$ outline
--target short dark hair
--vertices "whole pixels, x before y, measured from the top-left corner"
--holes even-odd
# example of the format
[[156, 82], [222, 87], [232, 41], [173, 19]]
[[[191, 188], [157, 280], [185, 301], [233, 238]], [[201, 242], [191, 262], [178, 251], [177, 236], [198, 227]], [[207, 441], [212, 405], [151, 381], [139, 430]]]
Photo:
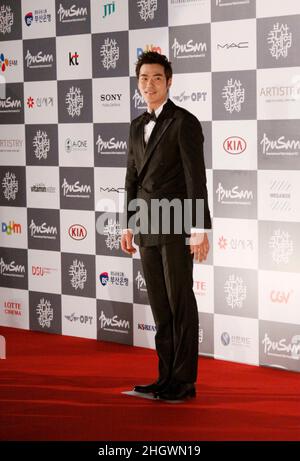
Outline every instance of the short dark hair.
[[139, 57], [137, 62], [136, 63], [136, 67], [135, 69], [136, 73], [136, 77], [139, 78], [140, 69], [143, 64], [159, 64], [163, 66], [164, 68], [166, 79], [168, 82], [169, 78], [171, 78], [173, 73], [171, 65], [171, 63], [166, 56], [159, 53], [157, 52], [150, 51], [146, 52], [143, 52]]

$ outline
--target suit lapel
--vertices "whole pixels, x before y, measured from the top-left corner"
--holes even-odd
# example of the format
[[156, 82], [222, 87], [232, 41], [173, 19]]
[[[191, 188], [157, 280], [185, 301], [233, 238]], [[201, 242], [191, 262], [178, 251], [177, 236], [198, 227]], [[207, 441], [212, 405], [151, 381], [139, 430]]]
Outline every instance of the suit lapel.
[[170, 99], [168, 100], [159, 116], [148, 141], [146, 148], [144, 146], [144, 126], [142, 121], [139, 128], [139, 142], [143, 153], [142, 157], [142, 161], [141, 168], [139, 172], [139, 176], [141, 175], [153, 152], [156, 146], [174, 119], [173, 115], [175, 106]]

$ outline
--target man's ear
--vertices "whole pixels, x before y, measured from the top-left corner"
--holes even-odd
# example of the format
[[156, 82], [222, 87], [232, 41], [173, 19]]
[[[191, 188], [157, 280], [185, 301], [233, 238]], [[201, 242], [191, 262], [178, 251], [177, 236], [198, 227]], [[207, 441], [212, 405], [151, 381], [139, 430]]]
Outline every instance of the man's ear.
[[172, 78], [170, 77], [167, 82], [167, 88], [169, 89], [172, 83]]

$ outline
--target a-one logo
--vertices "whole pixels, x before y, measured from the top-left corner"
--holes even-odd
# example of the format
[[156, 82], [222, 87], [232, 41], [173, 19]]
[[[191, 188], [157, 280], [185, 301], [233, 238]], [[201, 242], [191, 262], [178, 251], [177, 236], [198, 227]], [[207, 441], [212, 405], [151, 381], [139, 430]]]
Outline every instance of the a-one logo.
[[25, 16], [25, 23], [28, 27], [31, 26], [31, 25], [33, 21], [33, 14], [32, 12], [28, 12]]
[[109, 276], [108, 272], [102, 272], [99, 277], [100, 281], [100, 283], [104, 286], [106, 286], [109, 280]]
[[71, 138], [67, 138], [65, 142], [65, 149], [67, 153], [69, 153], [73, 151], [83, 151], [87, 150], [87, 140], [80, 140], [82, 139], [72, 140]]
[[228, 346], [230, 343], [230, 336], [228, 332], [223, 332], [221, 336], [221, 341], [224, 346]]
[[69, 236], [74, 240], [81, 240], [85, 239], [87, 235], [87, 231], [85, 227], [83, 225], [79, 224], [74, 224], [70, 226], [68, 232]]
[[242, 138], [238, 136], [233, 136], [226, 138], [223, 144], [223, 147], [226, 152], [230, 154], [235, 155], [240, 154], [244, 152], [247, 146], [247, 145], [246, 141]]
[[231, 113], [236, 112], [241, 112], [242, 105], [245, 101], [245, 90], [242, 86], [241, 80], [231, 78], [227, 82], [223, 89], [222, 94], [223, 99], [225, 100], [224, 103], [225, 110]]

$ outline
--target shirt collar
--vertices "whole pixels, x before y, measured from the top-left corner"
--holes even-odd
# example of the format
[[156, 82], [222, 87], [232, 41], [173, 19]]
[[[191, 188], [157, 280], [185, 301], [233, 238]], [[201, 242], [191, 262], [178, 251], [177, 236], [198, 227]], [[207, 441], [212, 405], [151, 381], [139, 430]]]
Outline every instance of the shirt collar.
[[[156, 118], [158, 117], [163, 109], [163, 107], [166, 103], [168, 100], [167, 98], [155, 111]], [[148, 109], [146, 110], [150, 113], [152, 112]]]

